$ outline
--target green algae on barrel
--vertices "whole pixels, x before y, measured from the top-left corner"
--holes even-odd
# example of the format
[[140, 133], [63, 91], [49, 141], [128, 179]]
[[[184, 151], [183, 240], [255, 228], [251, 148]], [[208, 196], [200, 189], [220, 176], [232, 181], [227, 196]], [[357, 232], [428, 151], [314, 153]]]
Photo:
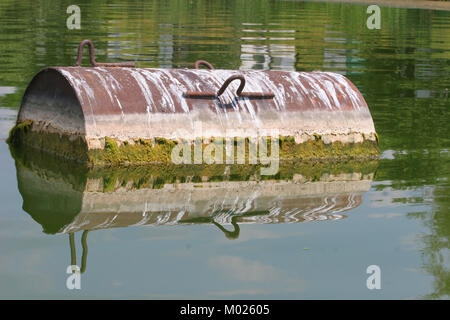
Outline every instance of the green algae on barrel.
[[143, 188], [158, 189], [168, 184], [174, 184], [193, 183], [197, 185], [207, 182], [259, 181], [270, 180], [282, 181], [293, 180], [300, 182], [319, 181], [326, 175], [331, 177], [345, 174], [350, 175], [356, 173], [360, 174], [361, 178], [371, 176], [378, 168], [378, 160], [369, 160], [365, 161], [351, 160], [335, 162], [324, 161], [320, 162], [312, 161], [308, 162], [292, 160], [281, 161], [276, 176], [261, 175], [261, 165], [237, 164], [232, 165], [224, 164], [183, 164], [177, 165], [170, 163], [162, 163], [141, 165], [89, 167], [84, 164], [65, 161], [46, 152], [39, 151], [25, 146], [19, 147], [11, 146], [10, 151], [18, 166], [37, 172], [36, 174], [46, 176], [58, 176], [76, 190], [85, 190], [87, 181], [101, 181], [96, 184], [95, 190], [101, 192], [108, 192], [121, 189], [134, 190], [139, 190]]
[[14, 147], [21, 147], [26, 146], [56, 155], [60, 157], [78, 162], [87, 164], [91, 163], [89, 157], [89, 151], [84, 139], [80, 136], [70, 136], [56, 132], [47, 132], [36, 129], [34, 127], [33, 121], [28, 120], [28, 121], [20, 123], [12, 128], [7, 139], [7, 143]]
[[[34, 130], [32, 120], [16, 125], [10, 132], [7, 142], [14, 147], [20, 147], [25, 146], [35, 148], [67, 158], [91, 167], [140, 165], [152, 163], [170, 163], [173, 149], [180, 141], [158, 138], [153, 140], [139, 139], [132, 143], [126, 142], [121, 143], [110, 137], [105, 137], [103, 149], [97, 149], [89, 150], [86, 143], [82, 137], [70, 137], [56, 133], [45, 132]], [[379, 149], [376, 141], [366, 140], [359, 142], [343, 143], [339, 141], [327, 144], [317, 135], [305, 142], [296, 143], [294, 137], [279, 137], [275, 140], [279, 143], [279, 160], [293, 160], [315, 162], [321, 162], [325, 161], [334, 162], [352, 160], [369, 160], [377, 159], [379, 155]], [[249, 140], [245, 139], [245, 163], [249, 163]], [[227, 146], [223, 145], [222, 157], [216, 164], [226, 163]], [[202, 141], [201, 147], [203, 153], [208, 145], [214, 142], [214, 141]], [[191, 159], [190, 163], [194, 164], [194, 143], [190, 143], [191, 153]], [[236, 164], [238, 155], [237, 149], [238, 147], [235, 142], [233, 154]], [[263, 138], [262, 142], [267, 144], [270, 151], [271, 138]]]

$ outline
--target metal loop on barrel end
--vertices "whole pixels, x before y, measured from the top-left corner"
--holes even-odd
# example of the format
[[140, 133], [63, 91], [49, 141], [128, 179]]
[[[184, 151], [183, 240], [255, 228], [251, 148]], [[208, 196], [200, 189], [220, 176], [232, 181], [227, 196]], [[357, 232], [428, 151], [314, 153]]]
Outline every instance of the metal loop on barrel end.
[[235, 80], [240, 80], [240, 84], [236, 92], [237, 96], [240, 97], [254, 99], [267, 99], [274, 98], [274, 94], [270, 92], [242, 92], [245, 86], [246, 82], [245, 78], [240, 75], [235, 75], [228, 78], [217, 92], [218, 93], [210, 92], [195, 92], [189, 91], [184, 93], [183, 96], [186, 98], [209, 99], [214, 99], [220, 97], [225, 91], [231, 82]]
[[95, 61], [95, 56], [94, 45], [92, 41], [87, 39], [84, 39], [80, 44], [78, 48], [78, 52], [77, 59], [75, 65], [76, 66], [81, 66], [84, 46], [87, 45], [89, 46], [89, 56], [91, 65], [94, 67], [135, 67], [135, 64], [132, 62], [127, 62], [105, 63], [99, 63]]
[[213, 70], [214, 70], [214, 68], [212, 64], [205, 60], [197, 60], [194, 64], [194, 68], [197, 69], [199, 69], [201, 65], [203, 65], [207, 67], [208, 69]]

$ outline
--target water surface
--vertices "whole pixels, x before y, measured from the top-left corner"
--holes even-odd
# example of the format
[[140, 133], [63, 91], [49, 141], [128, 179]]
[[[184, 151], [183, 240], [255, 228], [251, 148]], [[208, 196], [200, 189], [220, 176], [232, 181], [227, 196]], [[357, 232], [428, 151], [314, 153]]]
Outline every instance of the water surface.
[[[381, 30], [366, 29], [366, 6], [334, 3], [315, 3], [291, 1], [148, 1], [78, 1], [82, 13], [81, 30], [67, 30], [66, 9], [72, 2], [2, 0], [0, 4], [0, 173], [1, 200], [0, 223], [0, 298], [285, 298], [289, 299], [332, 298], [396, 299], [449, 298], [450, 177], [450, 12], [440, 11], [381, 7]], [[74, 65], [78, 43], [86, 37], [95, 42], [98, 62], [136, 61], [138, 67], [192, 68], [194, 60], [205, 59], [222, 69], [322, 70], [342, 73], [357, 85], [369, 105], [380, 140], [381, 160], [371, 168], [352, 165], [334, 168], [305, 168], [268, 188], [278, 188], [277, 199], [261, 198], [268, 189], [257, 189], [255, 199], [245, 183], [234, 189], [216, 180], [218, 193], [206, 194], [192, 187], [198, 206], [188, 207], [197, 219], [180, 222], [176, 215], [167, 217], [168, 212], [175, 212], [188, 200], [164, 190], [164, 184], [174, 181], [139, 180], [134, 173], [82, 172], [43, 161], [36, 155], [13, 157], [5, 141], [9, 129], [13, 126], [22, 95], [33, 75], [43, 67]], [[68, 290], [66, 269], [74, 257], [81, 266], [83, 223], [92, 223], [86, 241], [88, 252], [80, 290]], [[366, 268], [374, 264], [380, 266], [382, 274], [382, 290], [368, 290]], [[263, 209], [261, 214], [243, 215], [246, 202]], [[207, 218], [221, 200], [227, 203], [225, 212], [215, 211], [216, 220]], [[146, 217], [145, 201], [160, 208]], [[74, 232], [75, 256], [71, 251], [69, 232]], [[82, 215], [93, 212], [102, 213], [97, 220]], [[233, 191], [239, 199], [234, 208], [230, 201]], [[278, 208], [281, 216], [267, 217]], [[233, 222], [230, 216], [240, 214], [239, 220]], [[116, 205], [113, 200], [125, 195]]]

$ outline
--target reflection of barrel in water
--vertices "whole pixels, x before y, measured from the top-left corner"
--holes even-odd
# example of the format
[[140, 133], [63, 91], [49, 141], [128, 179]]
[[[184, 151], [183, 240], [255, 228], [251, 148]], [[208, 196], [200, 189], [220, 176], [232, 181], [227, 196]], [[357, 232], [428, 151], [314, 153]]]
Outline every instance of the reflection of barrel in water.
[[[87, 192], [83, 194], [80, 212], [72, 222], [59, 232], [69, 232], [81, 229], [94, 229], [112, 227], [121, 227], [133, 225], [166, 225], [184, 223], [195, 223], [216, 222], [222, 224], [230, 224], [233, 217], [238, 216], [238, 223], [270, 223], [299, 222], [317, 220], [339, 219], [343, 217], [342, 212], [357, 206], [361, 203], [361, 195], [370, 188], [370, 180], [319, 181], [301, 184], [290, 181], [235, 182], [201, 183], [188, 183], [180, 185], [169, 184], [160, 189], [144, 189], [131, 192], [123, 190], [106, 193]], [[348, 178], [344, 175], [337, 178], [344, 179]]]
[[[262, 180], [263, 176], [257, 176], [258, 168], [246, 165], [240, 166], [241, 177], [234, 175], [232, 171], [239, 169], [224, 170], [225, 166], [198, 166], [193, 172], [187, 172], [185, 167], [149, 167], [76, 171], [56, 167], [48, 161], [34, 162], [21, 161], [27, 157], [16, 157], [16, 161], [19, 189], [24, 201], [23, 209], [42, 225], [45, 233], [69, 233], [81, 230], [87, 230], [144, 225], [181, 225], [198, 224], [233, 225], [219, 228], [232, 238], [239, 233], [237, 224], [256, 223], [285, 223], [340, 219], [345, 217], [344, 212], [361, 205], [362, 194], [369, 189], [376, 163], [368, 162], [353, 168], [351, 164], [337, 165], [331, 168], [323, 165], [280, 166], [280, 176], [271, 180]], [[227, 176], [219, 176], [216, 172], [227, 173]], [[352, 168], [358, 172], [351, 172]]]
[[257, 223], [285, 223], [342, 219], [346, 216], [342, 213], [361, 205], [363, 194], [368, 191], [377, 165], [375, 161], [327, 165], [318, 163], [312, 164], [280, 163], [279, 174], [268, 181], [266, 176], [259, 176], [259, 166], [239, 165], [157, 166], [90, 169], [57, 159], [29, 148], [19, 149], [11, 149], [16, 165], [19, 190], [23, 198], [23, 209], [42, 226], [45, 233], [69, 233], [71, 265], [76, 266], [75, 232], [83, 230], [81, 238], [82, 251], [80, 273], [85, 272], [87, 257], [87, 235], [90, 230], [145, 225], [181, 225], [204, 224], [213, 225], [223, 232], [228, 239], [238, 239], [242, 224]]

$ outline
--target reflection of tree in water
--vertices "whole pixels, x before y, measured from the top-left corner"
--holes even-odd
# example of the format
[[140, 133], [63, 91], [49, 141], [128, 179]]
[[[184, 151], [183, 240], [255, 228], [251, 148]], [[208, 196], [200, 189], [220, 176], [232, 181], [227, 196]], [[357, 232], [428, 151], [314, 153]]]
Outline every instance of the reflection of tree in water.
[[[423, 265], [423, 269], [434, 277], [433, 292], [423, 297], [429, 299], [438, 299], [447, 298], [450, 294], [449, 242], [450, 236], [450, 187], [448, 183], [450, 168], [442, 156], [442, 154], [431, 153], [427, 156], [429, 161], [423, 161], [425, 157], [421, 155], [420, 162], [414, 157], [409, 156], [408, 164], [401, 157], [392, 162], [392, 170], [396, 168], [399, 173], [397, 177], [399, 181], [414, 181], [413, 186], [420, 186], [422, 180], [422, 184], [436, 185], [432, 193], [432, 200], [433, 202], [431, 210], [423, 212], [412, 212], [407, 215], [410, 218], [421, 219], [426, 227], [429, 228], [429, 233], [424, 234], [420, 237]], [[402, 172], [397, 167], [408, 168]], [[416, 180], [413, 180], [412, 171], [416, 172], [414, 176]], [[398, 189], [403, 187], [397, 185]]]
[[[421, 137], [422, 141], [416, 141], [416, 149], [408, 150], [406, 154], [396, 153], [394, 160], [381, 160], [376, 176], [374, 181], [391, 181], [388, 186], [396, 190], [416, 190], [428, 186], [432, 186], [432, 193], [427, 196], [432, 202], [430, 210], [419, 212], [411, 212], [407, 214], [408, 218], [420, 220], [429, 231], [418, 238], [421, 247], [422, 259], [422, 269], [433, 277], [433, 292], [422, 297], [428, 299], [441, 299], [450, 297], [450, 258], [449, 254], [450, 224], [450, 186], [449, 182], [450, 174], [450, 154], [446, 151], [448, 142], [435, 136], [431, 141]], [[409, 198], [395, 199], [394, 201], [414, 204], [427, 202], [424, 198]], [[441, 137], [450, 135], [450, 127], [439, 128], [443, 133]], [[374, 187], [378, 190], [383, 190], [386, 186], [382, 184]], [[427, 126], [433, 126], [430, 122]]]
[[450, 222], [450, 218], [449, 214], [450, 210], [450, 189], [448, 185], [435, 188], [434, 194], [434, 206], [431, 212], [417, 214], [420, 218], [424, 220], [425, 225], [430, 229], [430, 233], [423, 236], [422, 239], [424, 246], [422, 253], [423, 265], [424, 270], [431, 274], [434, 278], [433, 287], [434, 292], [423, 297], [436, 299], [441, 298], [447, 298], [450, 294], [450, 281], [449, 254]]

